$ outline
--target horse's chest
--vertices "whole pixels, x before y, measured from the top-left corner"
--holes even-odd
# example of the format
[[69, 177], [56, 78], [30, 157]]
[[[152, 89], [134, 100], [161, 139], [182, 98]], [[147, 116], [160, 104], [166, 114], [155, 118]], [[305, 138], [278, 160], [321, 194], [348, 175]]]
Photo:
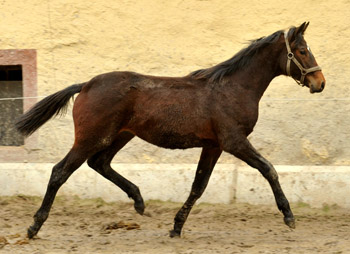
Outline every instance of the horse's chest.
[[224, 128], [231, 129], [229, 130], [236, 129], [240, 129], [244, 131], [246, 135], [249, 135], [253, 130], [255, 126], [258, 119], [258, 107], [255, 106], [248, 103], [244, 104], [245, 103], [242, 103], [238, 105], [233, 105], [230, 107], [226, 107], [226, 110], [224, 110], [224, 119], [218, 119], [219, 122], [222, 121], [225, 123], [221, 125]]
[[258, 117], [258, 112], [252, 112], [246, 115], [246, 116], [241, 118], [240, 122], [244, 127], [247, 136], [248, 135], [253, 131], [253, 130], [256, 124]]

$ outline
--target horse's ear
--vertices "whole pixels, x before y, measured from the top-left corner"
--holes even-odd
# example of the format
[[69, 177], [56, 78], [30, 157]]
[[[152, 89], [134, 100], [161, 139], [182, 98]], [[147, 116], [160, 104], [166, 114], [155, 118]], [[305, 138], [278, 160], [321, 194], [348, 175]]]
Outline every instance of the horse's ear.
[[296, 35], [301, 34], [302, 36], [309, 25], [309, 22], [305, 22], [302, 24], [297, 28], [296, 27], [295, 34]]
[[306, 30], [309, 25], [309, 22], [304, 22], [304, 23], [299, 26], [300, 27], [295, 28], [294, 32], [292, 36], [292, 41], [296, 39], [298, 36], [299, 35], [304, 35], [305, 30]]
[[302, 31], [301, 30], [302, 34], [304, 34], [304, 33], [308, 27], [310, 23], [311, 22], [304, 22], [303, 25], [304, 25]]

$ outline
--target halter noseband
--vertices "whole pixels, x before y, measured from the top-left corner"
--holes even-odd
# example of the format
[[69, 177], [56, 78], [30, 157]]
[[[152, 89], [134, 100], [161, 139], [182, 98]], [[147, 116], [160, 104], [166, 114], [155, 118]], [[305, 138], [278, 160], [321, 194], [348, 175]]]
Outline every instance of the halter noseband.
[[295, 57], [293, 52], [291, 50], [288, 39], [288, 34], [289, 30], [285, 30], [284, 32], [284, 36], [287, 50], [287, 65], [286, 69], [288, 77], [289, 76], [291, 76], [290, 69], [290, 65], [292, 60], [298, 68], [299, 68], [301, 72], [301, 76], [300, 81], [299, 81], [295, 79], [298, 85], [304, 86], [304, 82], [305, 76], [309, 73], [322, 70], [321, 69], [321, 67], [317, 66], [306, 69], [303, 67]]

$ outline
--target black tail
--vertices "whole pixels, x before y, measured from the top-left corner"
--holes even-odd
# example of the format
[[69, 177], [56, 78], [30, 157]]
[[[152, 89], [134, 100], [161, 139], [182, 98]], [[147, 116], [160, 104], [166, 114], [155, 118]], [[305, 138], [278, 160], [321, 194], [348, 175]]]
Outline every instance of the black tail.
[[64, 114], [67, 108], [69, 100], [73, 97], [73, 95], [80, 92], [82, 88], [85, 83], [80, 84], [76, 84], [68, 87], [45, 98], [37, 103], [28, 111], [20, 117], [17, 120], [15, 124], [16, 129], [21, 133], [26, 136], [28, 136], [35, 132], [35, 131], [54, 116], [58, 115], [59, 113]]

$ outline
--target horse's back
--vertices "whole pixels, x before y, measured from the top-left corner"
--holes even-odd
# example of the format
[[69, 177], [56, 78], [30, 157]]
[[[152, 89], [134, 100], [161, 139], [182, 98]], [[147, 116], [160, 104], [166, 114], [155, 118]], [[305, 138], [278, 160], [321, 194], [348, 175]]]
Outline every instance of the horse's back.
[[[89, 129], [99, 133], [103, 136], [110, 135], [114, 136], [117, 132], [128, 131], [153, 144], [168, 148], [184, 148], [210, 145], [216, 140], [211, 124], [211, 116], [209, 104], [210, 89], [204, 87], [192, 82], [190, 78], [177, 78], [149, 76], [131, 72], [112, 72], [97, 76], [88, 83], [77, 98], [74, 106], [73, 113], [76, 128], [80, 134], [84, 131], [79, 129]], [[81, 126], [82, 122], [87, 126]]]

